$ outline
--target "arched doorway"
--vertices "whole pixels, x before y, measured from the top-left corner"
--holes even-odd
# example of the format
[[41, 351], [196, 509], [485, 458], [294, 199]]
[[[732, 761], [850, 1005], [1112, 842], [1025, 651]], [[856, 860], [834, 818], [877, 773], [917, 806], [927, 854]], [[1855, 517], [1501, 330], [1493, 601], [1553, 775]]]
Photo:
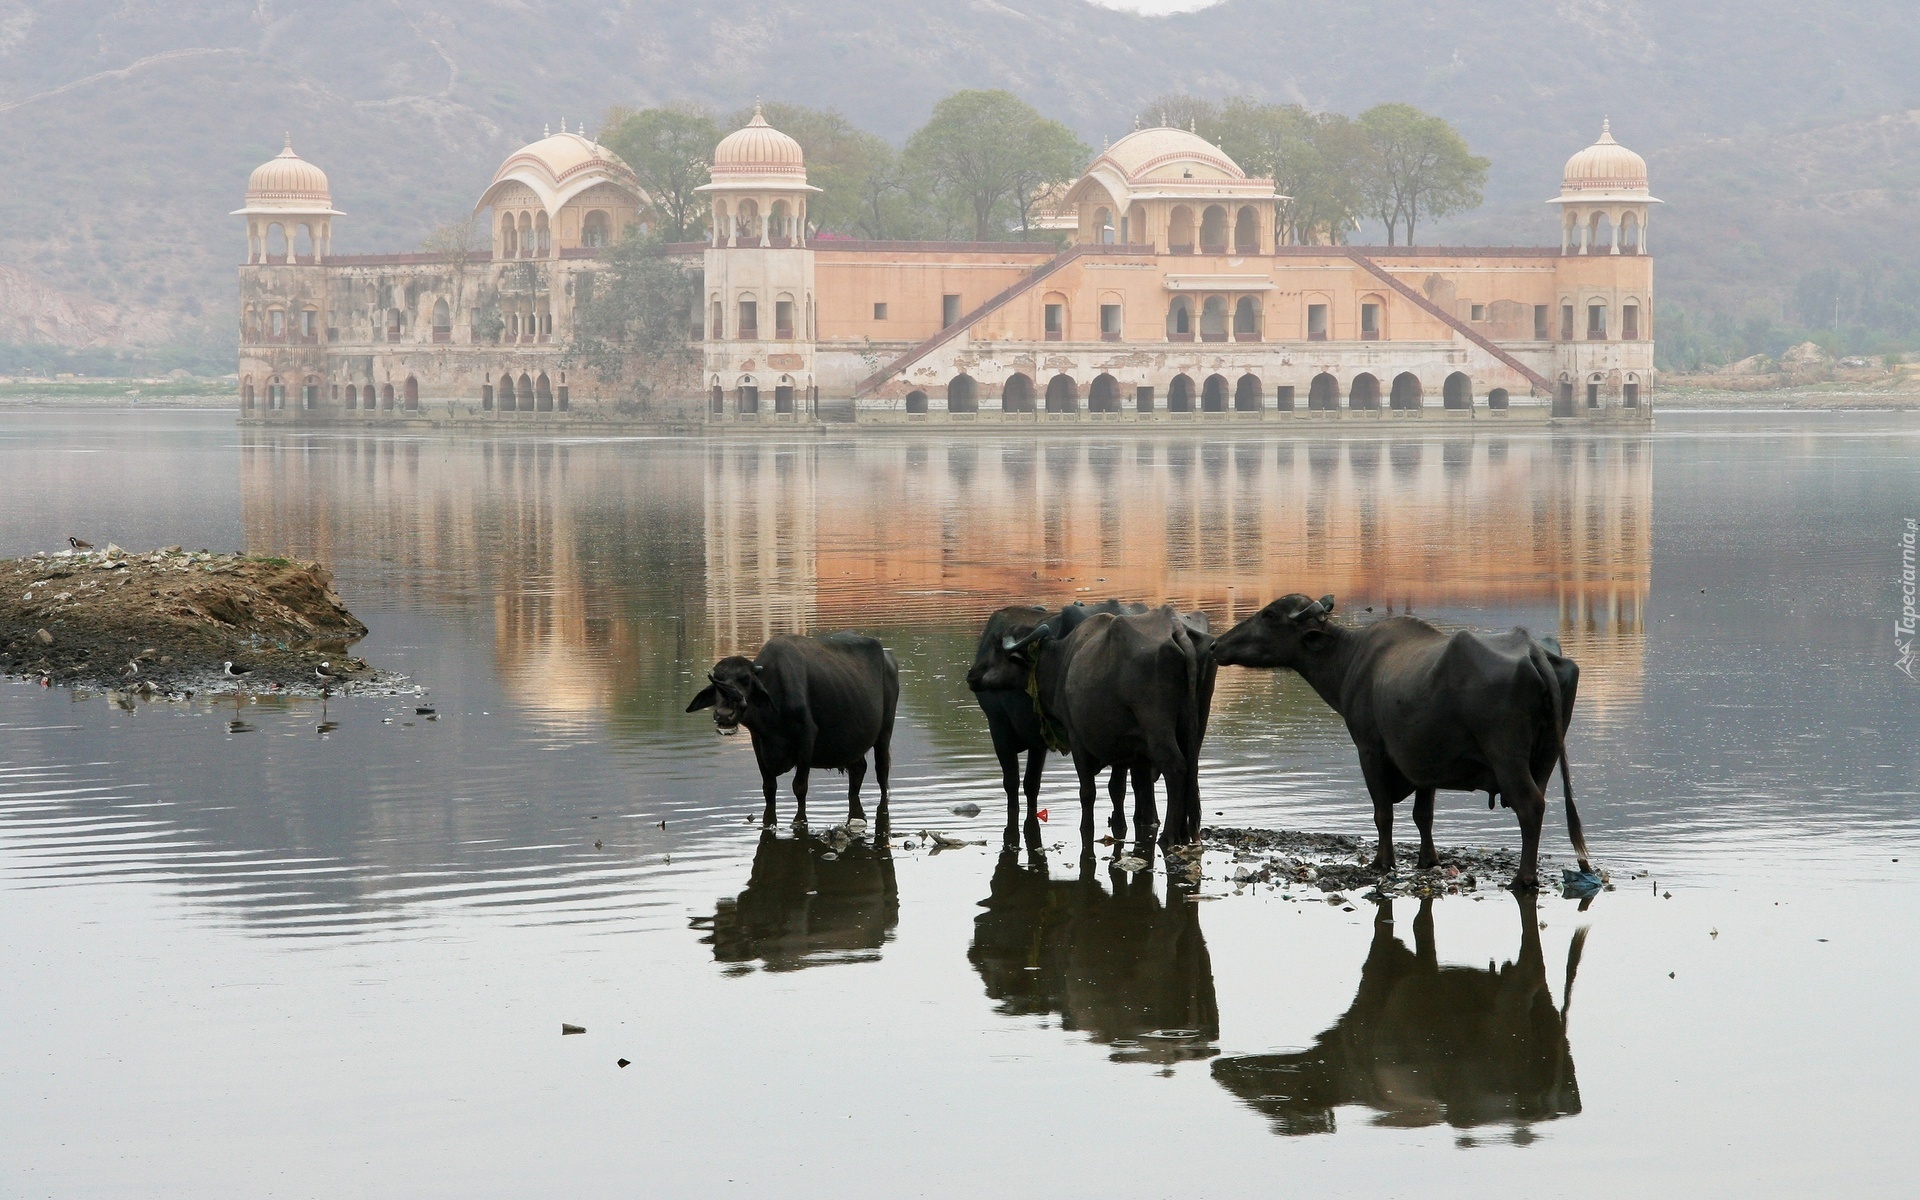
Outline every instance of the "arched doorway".
[[522, 411], [536, 411], [536, 394], [532, 378], [527, 374], [523, 372], [519, 379], [518, 390], [520, 398], [520, 406]]
[[1120, 411], [1120, 390], [1117, 381], [1111, 374], [1103, 373], [1095, 378], [1090, 385], [1088, 411], [1099, 413], [1116, 413]]
[[[356, 410], [358, 406], [358, 390], [356, 385], [349, 383], [345, 388], [344, 405], [347, 410]], [[492, 403], [489, 389], [483, 406], [490, 408]]]
[[241, 389], [242, 409], [252, 410], [255, 405], [255, 392], [253, 383], [250, 377], [245, 377], [242, 382]]
[[1219, 205], [1211, 205], [1204, 210], [1200, 233], [1201, 253], [1220, 254], [1226, 253], [1228, 246], [1228, 219], [1226, 209]]
[[1239, 211], [1236, 219], [1234, 240], [1236, 253], [1242, 255], [1258, 255], [1260, 243], [1258, 214], [1252, 206], [1243, 206]]
[[1200, 324], [1201, 340], [1207, 342], [1221, 342], [1227, 340], [1228, 324], [1226, 297], [1216, 295], [1207, 297], [1202, 307]]
[[1446, 409], [1461, 410], [1472, 408], [1472, 388], [1470, 379], [1465, 373], [1455, 372], [1447, 377], [1443, 385], [1443, 405]]
[[409, 375], [405, 380], [403, 386], [403, 403], [405, 411], [418, 411], [420, 406], [418, 380], [413, 376]]
[[759, 398], [757, 385], [751, 376], [743, 376], [736, 387], [736, 414], [757, 414], [759, 410]]
[[510, 374], [503, 374], [500, 381], [498, 392], [498, 402], [499, 410], [503, 412], [512, 412], [516, 410], [516, 396], [514, 380]]
[[394, 407], [395, 395], [393, 386], [389, 383], [381, 386], [381, 410], [390, 412]]
[[1034, 409], [1034, 384], [1032, 379], [1024, 373], [1016, 373], [1008, 378], [1003, 387], [1002, 400], [1002, 411], [1007, 412], [1032, 413]]
[[1174, 208], [1170, 213], [1167, 238], [1169, 252], [1175, 254], [1192, 254], [1194, 250], [1194, 228], [1191, 210], [1183, 205]]
[[1495, 388], [1488, 393], [1487, 400], [1489, 409], [1505, 411], [1509, 406], [1509, 394], [1506, 388]]
[[1077, 412], [1079, 407], [1077, 385], [1071, 377], [1064, 374], [1058, 374], [1049, 381], [1045, 398], [1046, 412]]
[[1249, 372], [1240, 377], [1235, 386], [1234, 407], [1236, 411], [1260, 411], [1262, 406], [1262, 385], [1260, 379]]
[[1320, 373], [1313, 378], [1310, 384], [1308, 403], [1309, 410], [1322, 411], [1337, 409], [1339, 388], [1336, 377], [1329, 373]]
[[775, 384], [775, 414], [792, 414], [795, 409], [795, 389], [791, 377], [784, 376]]
[[1194, 337], [1194, 324], [1191, 298], [1179, 296], [1170, 301], [1167, 320], [1167, 336], [1169, 341], [1192, 341]]
[[974, 413], [978, 411], [977, 388], [975, 380], [969, 375], [963, 373], [950, 379], [947, 389], [947, 403], [948, 411], [954, 413]]
[[1194, 408], [1194, 382], [1188, 375], [1183, 373], [1175, 376], [1168, 388], [1168, 411], [1177, 413], [1192, 412]]
[[1423, 406], [1423, 389], [1417, 377], [1409, 372], [1404, 372], [1394, 377], [1390, 397], [1390, 407], [1397, 410], [1417, 410]]
[[923, 415], [927, 413], [929, 408], [928, 394], [923, 390], [917, 389], [909, 392], [905, 398], [905, 411], [910, 414]]
[[1252, 296], [1243, 296], [1236, 302], [1233, 319], [1233, 332], [1235, 341], [1261, 341], [1261, 310], [1259, 300]]
[[1349, 390], [1349, 409], [1358, 410], [1377, 410], [1379, 406], [1380, 387], [1378, 379], [1370, 373], [1361, 373], [1354, 378]]
[[1225, 412], [1227, 407], [1228, 383], [1224, 376], [1216, 373], [1208, 376], [1204, 382], [1202, 394], [1202, 412]]
[[542, 372], [535, 381], [536, 403], [536, 411], [543, 412], [553, 412], [554, 405], [553, 394], [550, 380], [547, 374]]

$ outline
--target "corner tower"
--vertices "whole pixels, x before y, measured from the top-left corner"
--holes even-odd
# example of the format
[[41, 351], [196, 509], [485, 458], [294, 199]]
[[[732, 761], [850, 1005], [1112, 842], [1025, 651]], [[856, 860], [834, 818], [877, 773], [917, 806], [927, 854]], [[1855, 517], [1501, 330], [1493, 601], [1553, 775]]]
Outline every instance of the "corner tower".
[[705, 256], [705, 367], [709, 420], [810, 417], [817, 397], [814, 370], [816, 327], [814, 254], [808, 246], [807, 205], [819, 189], [807, 184], [802, 148], [796, 140], [769, 126], [757, 104], [749, 124], [724, 138], [715, 149], [710, 182], [698, 189], [710, 198], [711, 234]]
[[1561, 208], [1561, 254], [1556, 263], [1557, 320], [1553, 322], [1556, 373], [1553, 410], [1555, 417], [1618, 417], [1642, 419], [1650, 415], [1653, 377], [1652, 266], [1647, 237], [1648, 214], [1660, 201], [1650, 195], [1646, 160], [1615, 141], [1605, 120], [1598, 141], [1567, 159], [1559, 196], [1548, 202]]

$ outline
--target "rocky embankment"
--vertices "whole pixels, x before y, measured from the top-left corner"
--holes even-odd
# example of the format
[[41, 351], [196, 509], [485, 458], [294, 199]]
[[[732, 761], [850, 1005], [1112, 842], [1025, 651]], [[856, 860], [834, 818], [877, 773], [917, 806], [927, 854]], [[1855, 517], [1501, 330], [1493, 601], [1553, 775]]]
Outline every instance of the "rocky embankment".
[[[176, 546], [148, 553], [129, 553], [111, 545], [103, 550], [65, 550], [0, 561], [0, 674], [36, 677], [50, 683], [106, 687], [165, 696], [214, 691], [276, 691], [301, 695], [390, 689], [396, 680], [346, 653], [368, 631], [332, 590], [330, 574], [320, 565], [278, 558], [185, 551]], [[226, 674], [228, 661], [239, 674]]]

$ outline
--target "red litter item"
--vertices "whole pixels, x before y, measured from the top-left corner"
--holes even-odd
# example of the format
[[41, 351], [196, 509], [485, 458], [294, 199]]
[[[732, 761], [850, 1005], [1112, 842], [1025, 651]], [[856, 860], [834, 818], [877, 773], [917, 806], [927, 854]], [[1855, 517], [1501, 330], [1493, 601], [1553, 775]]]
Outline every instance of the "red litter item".
[[1045, 809], [1042, 809], [1037, 812], [1038, 819], [1042, 822], [1047, 822], [1049, 818], [1049, 810]]

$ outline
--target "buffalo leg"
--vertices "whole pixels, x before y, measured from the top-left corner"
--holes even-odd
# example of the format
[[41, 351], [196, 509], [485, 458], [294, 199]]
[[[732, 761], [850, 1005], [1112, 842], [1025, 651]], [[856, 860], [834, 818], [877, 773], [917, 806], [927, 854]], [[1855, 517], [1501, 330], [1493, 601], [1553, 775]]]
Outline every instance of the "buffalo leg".
[[1158, 831], [1159, 815], [1155, 800], [1154, 785], [1155, 777], [1150, 767], [1136, 766], [1131, 772], [1134, 795], [1134, 824], [1137, 838], [1143, 840], [1149, 839]]
[[806, 823], [806, 803], [809, 780], [809, 767], [803, 762], [796, 767], [792, 786], [796, 802], [795, 822], [797, 826]]
[[772, 826], [777, 820], [777, 797], [778, 775], [763, 770], [763, 787], [765, 802], [763, 817], [763, 825]]
[[1363, 748], [1360, 757], [1362, 771], [1374, 808], [1374, 817], [1379, 840], [1376, 855], [1371, 865], [1374, 870], [1391, 872], [1396, 864], [1396, 855], [1392, 839], [1394, 820], [1394, 806], [1412, 790], [1381, 752], [1371, 752]]
[[[1007, 817], [1004, 835], [1004, 846], [1008, 849], [1016, 849], [1020, 823], [1019, 803], [1021, 782], [1019, 756], [1020, 748], [1009, 730], [1003, 728], [1000, 721], [990, 722], [990, 730], [996, 755], [1001, 766], [1003, 787], [1007, 798]], [[1040, 752], [1029, 752], [1029, 769], [1030, 775]], [[1037, 792], [1037, 778], [1031, 790]]]
[[1074, 761], [1079, 780], [1082, 811], [1081, 829], [1084, 837], [1090, 837], [1094, 826], [1093, 814], [1096, 801], [1099, 764], [1094, 759], [1076, 750], [1074, 754]]
[[891, 763], [890, 738], [883, 737], [873, 748], [874, 770], [880, 795], [878, 814], [886, 814], [890, 796], [890, 771]]
[[860, 799], [860, 792], [867, 769], [865, 757], [863, 756], [854, 760], [847, 768], [849, 787], [848, 820], [865, 819], [865, 812]]
[[1433, 840], [1432, 832], [1435, 798], [1435, 788], [1416, 789], [1414, 796], [1413, 819], [1420, 836], [1420, 847], [1417, 866], [1422, 869], [1429, 869], [1438, 865], [1437, 849]]
[[1109, 823], [1111, 832], [1117, 843], [1126, 837], [1127, 823], [1125, 817], [1125, 807], [1128, 777], [1127, 768], [1116, 764], [1110, 770], [1109, 790], [1113, 811]]
[[[1031, 848], [1039, 845], [1040, 837], [1038, 811], [1038, 800], [1047, 752], [1045, 746], [1029, 749], [1025, 781], [1026, 812], [1024, 824], [1027, 845]], [[1011, 821], [1008, 832], [1011, 838]]]
[[1516, 816], [1522, 839], [1521, 861], [1510, 885], [1517, 891], [1530, 891], [1538, 888], [1537, 857], [1545, 807], [1544, 795], [1539, 785], [1530, 775], [1524, 757], [1515, 755], [1512, 769], [1501, 772], [1500, 787], [1502, 796]]

